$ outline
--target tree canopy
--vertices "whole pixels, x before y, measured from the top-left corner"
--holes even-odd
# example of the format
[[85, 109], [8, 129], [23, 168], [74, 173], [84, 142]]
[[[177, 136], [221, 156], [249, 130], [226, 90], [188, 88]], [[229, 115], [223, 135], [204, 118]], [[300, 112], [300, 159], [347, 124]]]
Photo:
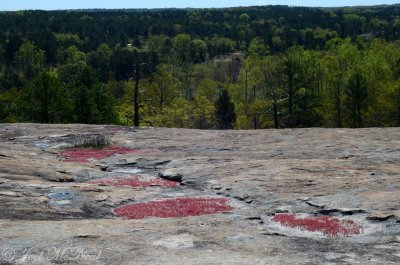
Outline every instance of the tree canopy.
[[[107, 123], [133, 125], [135, 114], [140, 113], [140, 125], [207, 129], [218, 128], [256, 129], [321, 126], [336, 127], [400, 126], [400, 5], [345, 8], [318, 8], [271, 6], [211, 9], [100, 10], [0, 12], [0, 122], [87, 123]], [[137, 95], [135, 107], [133, 95]]]

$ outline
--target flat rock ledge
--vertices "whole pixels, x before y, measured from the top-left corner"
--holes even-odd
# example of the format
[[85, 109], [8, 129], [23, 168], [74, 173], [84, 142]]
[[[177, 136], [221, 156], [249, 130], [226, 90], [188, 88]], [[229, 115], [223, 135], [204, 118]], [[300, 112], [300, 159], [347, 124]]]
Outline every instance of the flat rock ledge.
[[[212, 131], [157, 128], [135, 128], [118, 126], [82, 125], [2, 124], [0, 128], [0, 264], [297, 264], [400, 264], [400, 129], [394, 128], [342, 129], [304, 129], [237, 131]], [[99, 134], [109, 136], [113, 147], [99, 155], [96, 150], [70, 151], [69, 147], [77, 138]]]

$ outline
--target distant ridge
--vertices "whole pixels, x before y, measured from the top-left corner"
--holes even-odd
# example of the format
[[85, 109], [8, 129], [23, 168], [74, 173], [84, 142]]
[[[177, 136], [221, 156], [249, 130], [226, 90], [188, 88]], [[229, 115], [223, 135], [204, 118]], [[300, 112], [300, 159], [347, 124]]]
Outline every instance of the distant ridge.
[[63, 12], [122, 12], [131, 13], [168, 11], [169, 10], [173, 11], [182, 10], [224, 10], [247, 9], [251, 9], [255, 8], [258, 9], [262, 9], [274, 7], [291, 8], [324, 9], [322, 10], [358, 9], [376, 9], [383, 8], [400, 7], [400, 3], [396, 3], [394, 4], [366, 5], [350, 6], [331, 7], [311, 6], [282, 5], [269, 5], [243, 6], [221, 7], [193, 8], [193, 7], [180, 8], [176, 7], [156, 8], [98, 8], [76, 9], [59, 9], [55, 10], [37, 9], [31, 9], [11, 11], [0, 10], [0, 12], [10, 12], [33, 11], [56, 12], [58, 11]]

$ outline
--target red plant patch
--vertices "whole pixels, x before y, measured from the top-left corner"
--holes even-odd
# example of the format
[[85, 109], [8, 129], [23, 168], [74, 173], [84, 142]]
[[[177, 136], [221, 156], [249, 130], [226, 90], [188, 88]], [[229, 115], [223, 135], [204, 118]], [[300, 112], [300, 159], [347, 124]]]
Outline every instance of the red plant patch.
[[302, 218], [298, 217], [294, 214], [276, 214], [272, 219], [273, 221], [278, 222], [285, 226], [302, 229], [314, 232], [318, 231], [323, 233], [329, 236], [337, 236], [342, 235], [346, 236], [354, 234], [359, 234], [363, 232], [363, 227], [359, 224], [351, 220], [342, 220], [328, 216], [308, 217]]
[[99, 179], [88, 181], [88, 183], [95, 184], [97, 184], [109, 186], [121, 186], [142, 187], [156, 186], [167, 187], [175, 187], [179, 184], [177, 182], [160, 179], [155, 179], [147, 181], [141, 180], [139, 180], [137, 176], [133, 175], [133, 176], [122, 177], [106, 178]]
[[174, 199], [171, 199], [141, 203], [123, 205], [113, 210], [117, 217], [126, 217], [130, 219], [142, 219], [150, 217], [159, 217], [163, 218], [196, 216], [229, 211], [233, 210], [233, 208], [226, 204], [228, 200], [224, 198], [178, 198]]
[[64, 158], [63, 162], [90, 162], [90, 160], [99, 160], [104, 159], [112, 155], [117, 154], [126, 154], [130, 153], [137, 154], [146, 154], [151, 153], [157, 151], [154, 149], [135, 149], [123, 147], [115, 146], [111, 146], [103, 149], [83, 148], [79, 148], [66, 150], [60, 152], [60, 157]]

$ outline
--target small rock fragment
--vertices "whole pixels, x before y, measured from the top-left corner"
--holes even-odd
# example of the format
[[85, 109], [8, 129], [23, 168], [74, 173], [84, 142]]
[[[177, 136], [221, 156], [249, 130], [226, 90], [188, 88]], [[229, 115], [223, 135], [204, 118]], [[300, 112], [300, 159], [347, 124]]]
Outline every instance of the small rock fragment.
[[1, 195], [3, 196], [16, 197], [20, 197], [20, 195], [15, 192], [11, 191], [0, 191], [0, 197]]
[[50, 181], [59, 182], [74, 182], [75, 180], [76, 179], [72, 176], [67, 175], [63, 176], [52, 176], [46, 177], [44, 178]]
[[46, 196], [40, 196], [38, 199], [39, 203], [48, 203], [49, 202], [49, 198]]
[[183, 175], [179, 173], [168, 174], [167, 172], [167, 175], [164, 171], [164, 173], [160, 173], [157, 175], [161, 178], [168, 180], [177, 182], [181, 182], [183, 178]]
[[385, 221], [391, 218], [392, 218], [396, 217], [392, 214], [387, 214], [379, 212], [374, 212], [367, 217], [368, 220], [377, 221]]
[[72, 237], [75, 238], [98, 238], [101, 236], [96, 235], [82, 234]]
[[102, 197], [101, 197], [97, 199], [95, 200], [99, 202], [100, 202], [108, 200], [110, 197], [111, 196], [104, 196]]
[[263, 219], [259, 216], [250, 216], [252, 217], [247, 217], [246, 220], [261, 220]]
[[108, 165], [102, 164], [97, 164], [95, 165], [99, 167], [101, 171], [107, 171], [108, 167]]

